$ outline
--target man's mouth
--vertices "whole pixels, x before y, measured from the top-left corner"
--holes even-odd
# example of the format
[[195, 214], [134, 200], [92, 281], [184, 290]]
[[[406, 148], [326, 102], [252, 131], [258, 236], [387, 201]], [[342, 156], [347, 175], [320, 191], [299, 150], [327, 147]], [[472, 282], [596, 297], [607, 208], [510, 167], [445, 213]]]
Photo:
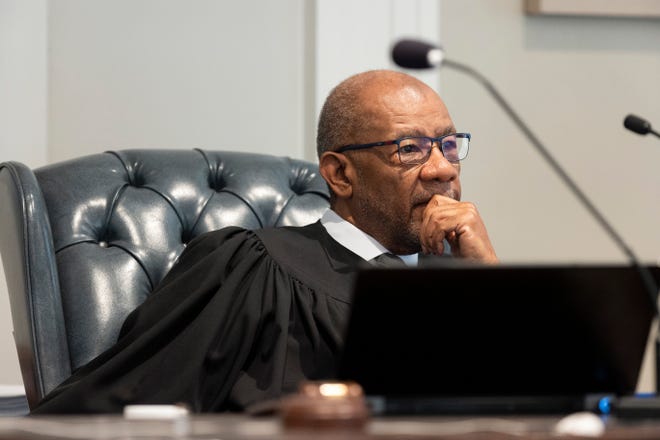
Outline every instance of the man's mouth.
[[413, 202], [413, 208], [425, 208], [428, 204], [430, 200], [430, 198], [426, 198], [426, 199], [417, 200]]
[[451, 189], [441, 193], [426, 194], [415, 197], [413, 204], [414, 207], [421, 206], [425, 207], [430, 201], [434, 195], [440, 195], [451, 198], [458, 201], [458, 197], [455, 191]]

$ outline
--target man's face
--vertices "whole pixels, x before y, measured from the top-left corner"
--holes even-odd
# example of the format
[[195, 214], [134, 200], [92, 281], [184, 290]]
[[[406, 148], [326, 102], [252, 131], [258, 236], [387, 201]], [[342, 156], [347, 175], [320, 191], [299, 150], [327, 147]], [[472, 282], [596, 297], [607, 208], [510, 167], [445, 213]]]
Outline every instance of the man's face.
[[[353, 216], [356, 225], [371, 235], [391, 251], [400, 254], [408, 254], [420, 251], [419, 233], [424, 209], [430, 198], [436, 193], [459, 200], [461, 191], [459, 176], [460, 164], [447, 162], [438, 148], [433, 148], [427, 163], [415, 165], [405, 165], [400, 162], [395, 144], [362, 150], [345, 152], [355, 165], [357, 177], [351, 200]], [[432, 91], [413, 87], [398, 87], [388, 91], [383, 89], [366, 92], [365, 109], [369, 121], [362, 133], [357, 134], [356, 143], [368, 143], [396, 139], [407, 136], [421, 136], [438, 137], [456, 131], [443, 101]]]

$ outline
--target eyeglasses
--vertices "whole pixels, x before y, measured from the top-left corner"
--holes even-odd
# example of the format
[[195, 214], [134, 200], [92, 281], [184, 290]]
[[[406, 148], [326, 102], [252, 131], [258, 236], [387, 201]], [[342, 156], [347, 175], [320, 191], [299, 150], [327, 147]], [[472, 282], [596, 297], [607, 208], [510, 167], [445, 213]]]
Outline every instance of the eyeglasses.
[[468, 153], [471, 133], [454, 133], [443, 136], [437, 138], [412, 136], [393, 140], [362, 144], [356, 144], [343, 146], [334, 151], [341, 153], [347, 151], [365, 149], [369, 148], [396, 144], [398, 152], [399, 159], [402, 164], [424, 164], [429, 158], [434, 144], [437, 142], [443, 155], [449, 162], [456, 163], [466, 158]]

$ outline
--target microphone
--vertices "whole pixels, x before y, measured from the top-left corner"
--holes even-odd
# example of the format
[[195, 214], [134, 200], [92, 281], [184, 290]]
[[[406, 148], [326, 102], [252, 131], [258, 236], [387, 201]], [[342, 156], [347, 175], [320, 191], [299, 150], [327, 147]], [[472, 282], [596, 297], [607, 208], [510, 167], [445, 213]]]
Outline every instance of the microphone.
[[[481, 74], [472, 68], [460, 63], [445, 58], [441, 48], [427, 42], [409, 39], [403, 39], [394, 44], [392, 48], [392, 59], [400, 68], [419, 69], [443, 66], [449, 67], [467, 74], [483, 85], [505, 112], [514, 122], [540, 154], [565, 183], [576, 197], [596, 220], [625, 255], [637, 270], [656, 309], [656, 315], [660, 316], [660, 308], [657, 302], [658, 286], [648, 267], [641, 264], [632, 250], [562, 167], [554, 158], [549, 151], [534, 134], [492, 84]], [[629, 123], [636, 128], [641, 128], [642, 131], [656, 133], [651, 130], [649, 123], [640, 118], [630, 115], [626, 120], [630, 119]], [[657, 337], [660, 341], [660, 332]]]
[[638, 116], [630, 114], [624, 119], [623, 123], [625, 128], [641, 135], [645, 135], [651, 133], [659, 137], [660, 137], [660, 133], [653, 130], [650, 123], [644, 119]]
[[394, 45], [392, 51], [392, 57], [394, 62], [401, 67], [418, 69], [436, 67], [441, 65], [444, 57], [444, 52], [439, 48], [429, 43], [415, 40], [403, 39]]

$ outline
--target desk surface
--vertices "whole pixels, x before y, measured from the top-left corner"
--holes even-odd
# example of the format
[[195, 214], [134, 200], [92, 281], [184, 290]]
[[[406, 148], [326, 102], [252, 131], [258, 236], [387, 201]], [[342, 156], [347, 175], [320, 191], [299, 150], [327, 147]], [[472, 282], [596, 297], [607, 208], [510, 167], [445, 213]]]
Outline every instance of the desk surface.
[[[171, 438], [239, 440], [274, 439], [338, 438], [345, 439], [425, 439], [429, 438], [452, 439], [558, 439], [553, 429], [559, 418], [555, 416], [540, 417], [431, 417], [377, 418], [370, 421], [363, 431], [337, 431], [329, 430], [300, 431], [286, 430], [277, 417], [256, 417], [223, 414], [219, 415], [198, 415], [177, 420], [128, 420], [118, 416], [53, 416], [0, 418], [0, 439], [29, 440], [70, 439], [167, 439]], [[614, 419], [606, 420], [605, 439], [660, 439], [660, 419], [652, 421], [625, 422]]]

